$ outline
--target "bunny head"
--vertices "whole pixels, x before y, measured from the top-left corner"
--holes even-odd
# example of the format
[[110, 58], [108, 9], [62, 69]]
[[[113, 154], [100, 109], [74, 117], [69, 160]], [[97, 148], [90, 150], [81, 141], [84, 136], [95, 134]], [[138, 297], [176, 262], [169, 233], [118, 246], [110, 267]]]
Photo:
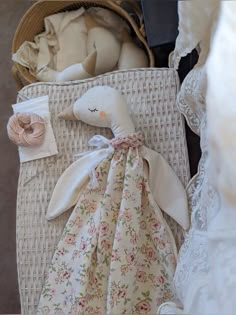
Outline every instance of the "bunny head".
[[97, 86], [90, 89], [70, 107], [65, 110], [58, 115], [58, 118], [68, 120], [80, 120], [86, 123], [94, 126], [111, 128], [116, 138], [117, 137], [121, 137], [129, 135], [135, 131], [134, 126], [129, 115], [128, 108], [125, 100], [121, 93], [117, 90], [111, 87], [107, 86]]

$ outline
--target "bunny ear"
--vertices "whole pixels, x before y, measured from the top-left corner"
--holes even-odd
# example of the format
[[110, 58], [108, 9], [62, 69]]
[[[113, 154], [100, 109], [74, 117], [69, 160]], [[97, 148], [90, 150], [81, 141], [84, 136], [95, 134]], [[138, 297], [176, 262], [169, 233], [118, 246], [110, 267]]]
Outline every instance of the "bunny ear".
[[71, 106], [67, 108], [63, 111], [59, 113], [57, 117], [60, 119], [69, 120], [79, 120], [79, 118], [77, 118], [74, 114], [73, 109], [73, 105], [71, 105]]
[[89, 74], [93, 76], [95, 75], [95, 69], [97, 57], [97, 52], [95, 49], [93, 52], [89, 54], [87, 58], [84, 60], [82, 64], [85, 71]]
[[147, 161], [149, 168], [149, 184], [154, 198], [159, 207], [166, 213], [170, 216], [180, 225], [186, 230], [189, 229], [190, 222], [189, 217], [187, 199], [186, 191], [178, 178], [172, 169], [166, 161], [161, 155], [156, 152], [145, 147], [143, 147], [143, 158]]
[[49, 205], [46, 217], [50, 220], [55, 218], [66, 211], [72, 207], [77, 203], [84, 188], [89, 181], [89, 172], [97, 167], [101, 161], [107, 157], [109, 153], [108, 149], [101, 149], [90, 153], [84, 156], [69, 166], [64, 172], [59, 179], [54, 189]]

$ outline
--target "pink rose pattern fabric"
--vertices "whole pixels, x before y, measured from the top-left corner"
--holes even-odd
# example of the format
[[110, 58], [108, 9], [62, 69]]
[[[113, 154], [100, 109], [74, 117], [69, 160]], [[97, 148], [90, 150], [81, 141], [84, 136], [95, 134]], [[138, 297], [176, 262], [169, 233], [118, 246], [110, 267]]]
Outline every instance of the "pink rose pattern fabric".
[[116, 151], [99, 165], [95, 172], [97, 183], [96, 187], [88, 185], [71, 215], [65, 228], [53, 258], [41, 296], [38, 308], [38, 315], [83, 315], [106, 314], [112, 315], [129, 314], [156, 314], [158, 306], [165, 301], [172, 300], [174, 296], [172, 285], [176, 262], [176, 250], [174, 240], [169, 228], [152, 196], [144, 170], [143, 160], [137, 148], [131, 148]]

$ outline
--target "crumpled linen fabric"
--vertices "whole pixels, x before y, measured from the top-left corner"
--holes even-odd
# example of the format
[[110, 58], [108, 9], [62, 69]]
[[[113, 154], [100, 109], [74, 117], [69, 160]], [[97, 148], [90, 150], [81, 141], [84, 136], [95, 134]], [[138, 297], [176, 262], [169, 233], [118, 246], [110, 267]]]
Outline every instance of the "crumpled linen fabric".
[[236, 172], [235, 162], [236, 158], [236, 142], [235, 138], [236, 126], [235, 127], [236, 113], [235, 103], [236, 91], [234, 85], [236, 78], [236, 63], [235, 59], [236, 49], [235, 29], [236, 25], [236, 3], [233, 1], [223, 1], [221, 16], [217, 32], [212, 45], [212, 50], [208, 60], [207, 67], [209, 85], [207, 99], [208, 108], [209, 134], [209, 140], [210, 156], [213, 163], [212, 170], [212, 179], [220, 196], [220, 203], [213, 220], [209, 222], [208, 226], [209, 248], [209, 261], [210, 265], [209, 280], [209, 293], [213, 302], [217, 309], [219, 314], [235, 314], [236, 286], [236, 213], [236, 188], [235, 184]]
[[47, 67], [57, 71], [61, 71], [73, 64], [81, 63], [88, 56], [87, 45], [87, 39], [88, 31], [85, 24], [84, 15], [85, 12], [91, 16], [98, 24], [111, 30], [117, 37], [119, 39], [124, 29], [129, 31], [129, 27], [125, 21], [114, 13], [113, 12], [103, 8], [90, 8], [86, 11], [82, 6], [80, 9], [72, 11], [57, 13], [44, 18], [45, 31], [35, 36], [34, 41], [33, 42], [25, 41], [14, 55], [13, 53], [12, 60], [28, 68], [31, 73], [35, 76], [38, 72]]
[[[80, 63], [85, 58], [87, 53], [86, 48], [86, 29], [84, 20], [82, 16], [85, 11], [84, 7], [78, 10], [69, 12], [63, 12], [51, 15], [52, 16], [45, 17], [44, 21], [45, 31], [35, 36], [34, 42], [24, 42], [13, 56], [13, 61], [17, 62], [28, 68], [31, 73], [35, 74], [47, 66], [55, 70], [61, 71], [62, 70], [74, 63]], [[71, 40], [71, 38], [77, 38], [77, 40]]]
[[19, 156], [21, 163], [30, 161], [58, 154], [58, 150], [56, 141], [51, 122], [51, 115], [49, 109], [49, 97], [46, 95], [32, 99], [19, 103], [12, 105], [14, 113], [19, 113], [23, 112], [31, 113], [35, 113], [39, 115], [43, 118], [45, 125], [45, 133], [43, 142], [38, 145], [26, 147], [22, 146], [18, 146]]

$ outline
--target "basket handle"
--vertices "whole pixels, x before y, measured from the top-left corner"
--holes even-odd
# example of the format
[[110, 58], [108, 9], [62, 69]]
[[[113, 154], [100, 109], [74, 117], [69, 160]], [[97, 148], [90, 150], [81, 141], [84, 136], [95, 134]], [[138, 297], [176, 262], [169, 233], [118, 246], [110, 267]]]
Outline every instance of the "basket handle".
[[122, 6], [122, 4], [127, 4], [132, 8], [134, 12], [137, 16], [139, 20], [139, 30], [143, 37], [145, 37], [146, 36], [145, 31], [144, 23], [143, 19], [143, 15], [142, 11], [139, 6], [139, 4], [135, 1], [137, 0], [113, 0], [118, 6]]
[[17, 89], [18, 91], [22, 89], [24, 86], [20, 78], [19, 73], [15, 64], [12, 67], [11, 72], [14, 79], [16, 83]]

